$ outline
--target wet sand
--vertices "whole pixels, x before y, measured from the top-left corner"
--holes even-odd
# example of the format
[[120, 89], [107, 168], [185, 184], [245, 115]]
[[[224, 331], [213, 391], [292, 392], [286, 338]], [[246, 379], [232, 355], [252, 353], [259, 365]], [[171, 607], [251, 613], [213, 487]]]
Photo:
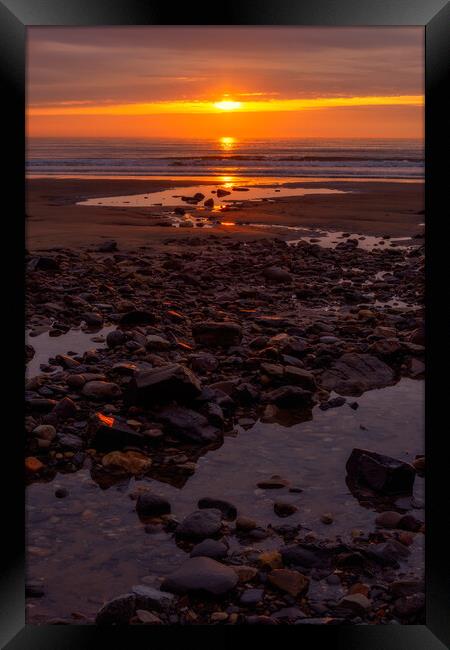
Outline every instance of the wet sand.
[[[36, 179], [27, 179], [26, 226], [28, 250], [35, 250], [58, 246], [67, 247], [83, 247], [98, 243], [105, 239], [115, 239], [125, 248], [143, 245], [157, 245], [167, 238], [192, 236], [207, 237], [233, 234], [237, 239], [247, 240], [280, 235], [270, 229], [253, 228], [249, 225], [218, 226], [213, 229], [181, 229], [158, 225], [172, 209], [160, 207], [145, 208], [94, 206], [81, 206], [76, 203], [90, 198], [149, 192], [178, 187], [191, 187], [197, 183], [191, 180], [81, 179]], [[330, 230], [343, 230], [364, 235], [388, 235], [392, 237], [412, 236], [423, 231], [420, 225], [424, 220], [424, 184], [410, 183], [350, 181], [329, 181], [290, 183], [290, 187], [321, 187], [344, 190], [346, 194], [314, 195], [280, 199], [273, 202], [247, 203], [244, 208], [233, 209], [222, 214], [229, 221], [241, 221], [251, 224], [302, 226]]]

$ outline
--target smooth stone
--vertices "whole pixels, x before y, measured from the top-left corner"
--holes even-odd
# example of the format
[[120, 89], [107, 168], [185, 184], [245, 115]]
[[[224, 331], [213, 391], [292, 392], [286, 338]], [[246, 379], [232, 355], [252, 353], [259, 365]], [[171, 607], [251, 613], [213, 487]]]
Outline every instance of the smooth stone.
[[204, 509], [193, 512], [184, 519], [178, 527], [175, 534], [179, 537], [194, 539], [204, 539], [215, 536], [220, 531], [222, 523], [222, 513], [216, 509]]
[[206, 539], [194, 546], [190, 554], [190, 557], [207, 557], [215, 559], [219, 559], [224, 557], [228, 554], [228, 549], [226, 545], [219, 541], [211, 539]]
[[224, 565], [211, 558], [199, 557], [195, 557], [187, 560], [181, 567], [165, 578], [161, 586], [162, 590], [178, 594], [183, 594], [193, 592], [206, 592], [215, 596], [219, 596], [228, 592], [234, 588], [238, 581], [238, 577], [235, 571], [230, 567]]

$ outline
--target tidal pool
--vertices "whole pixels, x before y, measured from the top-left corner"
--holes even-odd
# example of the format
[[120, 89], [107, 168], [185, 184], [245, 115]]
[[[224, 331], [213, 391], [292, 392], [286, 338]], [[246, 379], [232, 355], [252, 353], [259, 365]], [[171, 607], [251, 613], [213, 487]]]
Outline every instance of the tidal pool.
[[[169, 499], [173, 513], [179, 520], [197, 508], [197, 500], [206, 496], [224, 498], [235, 504], [240, 514], [254, 518], [262, 526], [301, 523], [305, 531], [314, 530], [320, 538], [341, 536], [347, 542], [354, 528], [368, 533], [374, 530], [376, 513], [372, 506], [362, 506], [346, 484], [345, 463], [354, 447], [362, 447], [408, 461], [424, 451], [424, 382], [405, 378], [393, 386], [367, 392], [359, 398], [348, 398], [349, 403], [356, 401], [359, 407], [355, 410], [347, 404], [324, 411], [315, 406], [312, 419], [287, 426], [277, 423], [258, 422], [247, 430], [237, 426], [235, 435], [226, 436], [221, 447], [200, 456], [194, 473], [179, 487], [156, 478], [126, 479], [104, 490], [92, 478], [88, 458], [80, 472], [69, 474], [58, 474], [51, 483], [36, 482], [27, 487], [27, 581], [43, 585], [44, 596], [29, 600], [27, 615], [28, 623], [39, 623], [53, 617], [73, 618], [74, 622], [93, 617], [103, 602], [129, 590], [132, 585], [144, 582], [158, 587], [160, 578], [177, 568], [188, 556], [177, 546], [172, 536], [157, 528], [149, 529], [139, 520], [130, 493], [141, 485]], [[405, 578], [422, 579], [424, 570], [423, 535], [417, 535], [407, 561], [402, 567]], [[397, 499], [396, 505], [424, 520], [424, 479], [416, 477], [413, 497]], [[285, 488], [278, 490], [262, 490], [257, 487], [258, 481], [279, 474], [303, 491], [294, 493]], [[273, 511], [274, 500], [290, 501], [299, 508], [291, 517], [280, 519]], [[275, 534], [262, 541], [251, 543], [252, 548], [279, 548], [283, 540]], [[229, 536], [230, 553], [243, 551], [235, 537]], [[333, 514], [332, 525], [321, 524], [320, 517], [324, 512]], [[68, 489], [68, 497], [61, 499], [55, 498], [55, 488]]]

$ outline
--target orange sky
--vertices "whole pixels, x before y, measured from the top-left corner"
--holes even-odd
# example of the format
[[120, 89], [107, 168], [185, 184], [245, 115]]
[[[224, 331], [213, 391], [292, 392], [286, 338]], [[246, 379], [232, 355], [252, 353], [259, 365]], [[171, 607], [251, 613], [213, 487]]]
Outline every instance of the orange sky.
[[241, 138], [262, 137], [423, 137], [423, 29], [419, 28], [161, 28], [154, 27], [116, 28], [32, 28], [28, 29], [27, 133], [32, 137], [174, 137], [215, 138], [226, 136]]

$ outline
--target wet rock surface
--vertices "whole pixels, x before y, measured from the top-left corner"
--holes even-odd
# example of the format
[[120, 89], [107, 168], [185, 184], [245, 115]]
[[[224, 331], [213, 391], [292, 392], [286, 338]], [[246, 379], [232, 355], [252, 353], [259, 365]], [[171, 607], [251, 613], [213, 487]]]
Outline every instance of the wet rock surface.
[[[410, 448], [411, 464], [372, 449], [373, 431], [361, 420], [361, 444], [341, 471], [349, 486], [345, 496], [373, 514], [372, 525], [360, 531], [348, 520], [346, 541], [333, 530], [342, 524], [331, 505], [314, 512], [314, 530], [310, 525], [311, 492], [302, 471], [283, 476], [274, 456], [272, 465], [252, 476], [249, 490], [274, 518], [241, 507], [231, 479], [227, 490], [205, 485], [181, 514], [174, 506], [175, 495], [165, 496], [154, 485], [170, 485], [179, 491], [195, 476], [199, 465], [226, 445], [227, 440], [250, 433], [257, 422], [282, 428], [311, 421], [315, 407], [328, 418], [327, 429], [317, 441], [316, 461], [319, 472], [321, 449], [334, 434], [333, 420], [361, 411], [358, 404], [368, 390], [394, 385], [399, 379], [423, 377], [423, 250], [420, 244], [409, 252], [392, 247], [368, 253], [353, 244], [327, 249], [305, 242], [290, 246], [276, 238], [246, 243], [212, 235], [205, 241], [189, 236], [153, 250], [147, 247], [123, 252], [115, 241], [79, 251], [60, 249], [27, 259], [27, 363], [36, 357], [40, 332], [57, 341], [77, 327], [93, 342], [88, 348], [51, 352], [37, 375], [28, 375], [26, 386], [26, 480], [32, 486], [88, 472], [94, 490], [100, 487], [109, 501], [124, 499], [137, 527], [126, 532], [130, 546], [143, 529], [147, 539], [171, 545], [172, 564], [143, 583], [146, 561], [136, 562], [126, 543], [114, 556], [130, 574], [129, 585], [97, 598], [80, 620], [102, 624], [209, 624], [422, 623], [424, 614], [422, 577], [408, 567], [425, 530], [420, 506], [414, 501], [413, 490], [425, 473], [425, 461], [420, 449]], [[56, 508], [65, 508], [64, 517], [80, 517], [79, 530], [94, 517], [93, 508], [81, 505], [71, 489], [51, 491]], [[35, 609], [29, 611], [29, 619], [44, 623], [56, 617], [43, 609], [47, 593], [39, 584], [28, 591]], [[111, 513], [101, 534], [112, 540], [122, 532]], [[38, 535], [29, 552], [32, 558], [45, 558], [45, 546]], [[114, 574], [115, 562], [98, 572]], [[139, 489], [128, 498], [130, 482]], [[61, 525], [58, 512], [52, 525]], [[280, 435], [280, 451], [287, 440]], [[98, 552], [94, 544], [86, 554]]]

